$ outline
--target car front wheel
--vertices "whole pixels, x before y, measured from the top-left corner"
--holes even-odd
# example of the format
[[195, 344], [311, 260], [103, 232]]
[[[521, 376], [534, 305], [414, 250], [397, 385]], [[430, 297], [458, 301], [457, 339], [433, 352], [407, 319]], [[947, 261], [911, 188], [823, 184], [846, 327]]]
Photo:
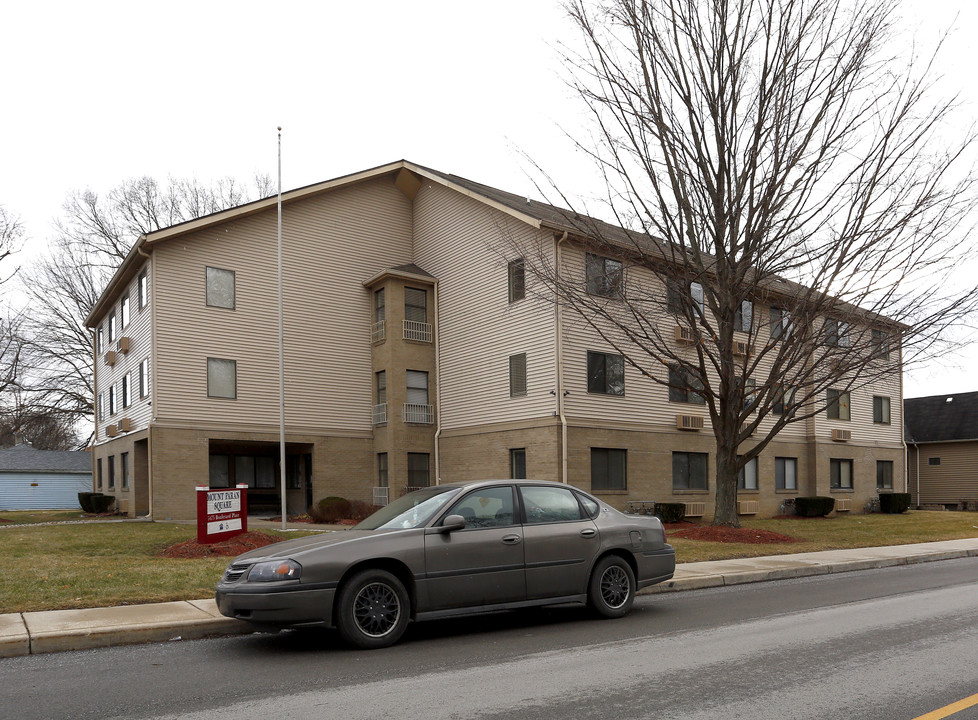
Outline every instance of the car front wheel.
[[410, 616], [410, 601], [403, 584], [397, 577], [386, 571], [378, 569], [368, 569], [355, 574], [342, 587], [338, 596], [337, 629], [345, 641], [360, 648], [371, 649], [386, 647], [397, 642], [405, 631]]
[[598, 562], [593, 571], [590, 579], [588, 597], [590, 606], [598, 615], [608, 618], [622, 617], [629, 612], [634, 600], [636, 583], [633, 571], [626, 561], [616, 556], [607, 556]]

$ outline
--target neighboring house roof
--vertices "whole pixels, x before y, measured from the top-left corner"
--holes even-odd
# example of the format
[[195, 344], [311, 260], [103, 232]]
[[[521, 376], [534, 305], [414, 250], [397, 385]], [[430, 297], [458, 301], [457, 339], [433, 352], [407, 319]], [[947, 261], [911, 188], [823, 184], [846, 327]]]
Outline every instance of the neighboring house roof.
[[904, 399], [904, 408], [906, 439], [908, 443], [944, 442], [949, 441], [978, 440], [978, 392], [948, 394], [917, 398]]
[[19, 444], [13, 447], [0, 450], [0, 472], [28, 472], [83, 473], [90, 474], [92, 470], [91, 454], [87, 451], [59, 451], [39, 450], [25, 444]]

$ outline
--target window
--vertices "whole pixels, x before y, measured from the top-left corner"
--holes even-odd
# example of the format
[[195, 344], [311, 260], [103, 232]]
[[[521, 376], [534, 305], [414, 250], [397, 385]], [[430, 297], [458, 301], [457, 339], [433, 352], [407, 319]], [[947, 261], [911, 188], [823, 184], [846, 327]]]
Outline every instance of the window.
[[738, 479], [738, 489], [745, 490], [758, 490], [758, 472], [757, 474], [758, 463], [756, 457], [746, 463], [744, 467], [740, 469]]
[[148, 279], [146, 270], [143, 270], [138, 277], [137, 286], [138, 308], [141, 310], [148, 305]]
[[209, 455], [209, 486], [212, 488], [225, 488], [230, 487], [229, 456], [225, 455]]
[[405, 320], [422, 323], [427, 323], [427, 312], [426, 307], [427, 291], [420, 289], [405, 287]]
[[853, 489], [853, 461], [850, 459], [830, 459], [830, 489]]
[[100, 392], [97, 399], [97, 417], [99, 421], [104, 420], [105, 416], [104, 393]]
[[624, 358], [620, 355], [588, 351], [587, 353], [588, 393], [619, 395], [625, 395], [624, 380]]
[[526, 353], [517, 354], [509, 356], [509, 377], [510, 397], [525, 396], [527, 393], [526, 360]]
[[131, 403], [131, 373], [127, 373], [123, 378], [121, 384], [121, 395], [122, 407], [123, 409], [128, 408]]
[[792, 322], [788, 311], [782, 308], [770, 307], [770, 336], [772, 340], [790, 337], [792, 330]]
[[227, 359], [207, 358], [207, 397], [236, 399], [236, 361]]
[[795, 400], [795, 393], [794, 389], [788, 389], [781, 387], [775, 393], [772, 404], [772, 411], [774, 414], [783, 415], [787, 413], [789, 417], [794, 415], [793, 405]]
[[826, 341], [828, 345], [839, 347], [850, 347], [849, 324], [835, 319], [830, 318], [825, 321]]
[[510, 303], [522, 300], [525, 296], [525, 262], [523, 258], [519, 258], [508, 263], [508, 298]]
[[757, 395], [755, 380], [751, 378], [744, 379], [737, 376], [736, 381], [738, 385], [742, 385], [743, 401], [743, 409], [749, 412], [753, 412], [757, 404], [758, 394]]
[[374, 292], [374, 322], [379, 323], [384, 322], [386, 318], [386, 310], [385, 289], [381, 288]]
[[380, 371], [375, 374], [376, 380], [376, 404], [383, 404], [387, 402], [387, 396], [386, 392], [387, 388], [386, 377], [386, 371]]
[[104, 348], [104, 340], [103, 327], [101, 326], [97, 328], [96, 343], [96, 353], [99, 354], [103, 352]]
[[881, 330], [874, 329], [871, 333], [872, 351], [873, 357], [885, 360], [889, 360], [890, 348], [890, 343], [889, 334]]
[[115, 414], [116, 410], [116, 403], [115, 386], [111, 384], [108, 389], [109, 407], [109, 416]]
[[669, 401], [705, 405], [705, 399], [701, 393], [702, 384], [688, 372], [677, 366], [669, 366]]
[[623, 292], [623, 265], [621, 261], [588, 253], [586, 257], [586, 282], [587, 292], [592, 295], [604, 297], [620, 297]]
[[103, 472], [102, 459], [98, 458], [96, 462], [97, 489], [100, 490], [103, 488]]
[[120, 303], [121, 328], [125, 328], [129, 325], [130, 319], [130, 301], [129, 294], [127, 293], [122, 296]]
[[526, 462], [526, 448], [510, 449], [510, 477], [513, 479], [527, 479]]
[[775, 486], [777, 490], [797, 490], [797, 459], [792, 457], [775, 457], [775, 478], [776, 482]]
[[429, 466], [429, 453], [408, 453], [408, 485], [411, 487], [426, 487], [430, 485]]
[[826, 398], [827, 406], [826, 410], [828, 419], [843, 420], [847, 421], [850, 420], [850, 396], [848, 392], [834, 389], [828, 389]]
[[745, 332], [750, 332], [752, 325], [753, 303], [748, 300], [744, 300], [741, 304], [735, 314], [734, 327], [734, 331]]
[[708, 490], [707, 474], [708, 455], [704, 453], [672, 452], [673, 468], [673, 490]]
[[582, 511], [576, 495], [570, 489], [536, 486], [520, 487], [520, 493], [523, 497], [527, 523], [532, 524], [558, 522], [570, 522], [584, 519]]
[[511, 486], [502, 486], [473, 491], [454, 504], [446, 513], [446, 517], [450, 515], [460, 515], [466, 520], [466, 528], [486, 528], [511, 526], [515, 521], [513, 490]]
[[685, 314], [687, 310], [687, 304], [691, 304], [697, 314], [704, 315], [704, 298], [703, 285], [697, 282], [691, 282], [686, 285], [674, 280], [670, 280], [666, 282], [667, 292], [667, 305], [669, 312], [676, 314]]
[[272, 489], [276, 487], [276, 473], [277, 459], [269, 456], [259, 456], [255, 458], [255, 487], [263, 489]]
[[890, 424], [890, 398], [885, 396], [873, 396], [873, 422], [877, 424]]
[[385, 453], [377, 453], [377, 459], [378, 475], [377, 477], [378, 487], [388, 487], [389, 480], [388, 471], [388, 453], [384, 452]]
[[428, 373], [423, 371], [418, 371], [408, 370], [406, 373], [407, 404], [428, 405]]
[[939, 457], [932, 457], [928, 458], [928, 465], [933, 466], [937, 466], [941, 465], [941, 458]]
[[149, 395], [148, 357], [140, 362], [139, 369], [139, 398], [145, 398]]
[[255, 488], [255, 457], [251, 456], [234, 456], [234, 481], [238, 484], [244, 484], [251, 488]]
[[206, 267], [206, 306], [235, 309], [235, 271], [210, 267]]
[[113, 313], [109, 316], [107, 325], [107, 329], [108, 341], [110, 344], [115, 341], [116, 331], [116, 320], [114, 310]]
[[129, 487], [129, 453], [120, 453], [120, 469], [121, 489], [126, 491]]
[[626, 449], [591, 448], [591, 488], [592, 492], [605, 491], [627, 491], [627, 462]]
[[878, 460], [876, 464], [877, 478], [877, 489], [893, 490], [893, 461]]
[[296, 455], [286, 455], [286, 489], [301, 489], [300, 462], [300, 457]]
[[109, 490], [114, 490], [115, 486], [115, 469], [114, 456], [108, 456], [107, 460], [108, 482], [107, 486]]

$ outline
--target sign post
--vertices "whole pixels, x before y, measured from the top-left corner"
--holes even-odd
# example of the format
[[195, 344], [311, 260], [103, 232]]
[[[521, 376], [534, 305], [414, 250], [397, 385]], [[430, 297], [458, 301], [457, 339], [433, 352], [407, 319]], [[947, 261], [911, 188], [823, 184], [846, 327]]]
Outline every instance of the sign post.
[[238, 484], [235, 489], [213, 490], [206, 486], [197, 486], [197, 541], [202, 544], [211, 544], [225, 540], [247, 531], [247, 485]]

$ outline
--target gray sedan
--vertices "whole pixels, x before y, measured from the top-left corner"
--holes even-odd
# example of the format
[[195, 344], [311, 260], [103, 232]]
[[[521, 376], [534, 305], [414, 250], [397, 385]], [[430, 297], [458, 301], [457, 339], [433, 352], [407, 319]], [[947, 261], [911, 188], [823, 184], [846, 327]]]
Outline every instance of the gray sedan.
[[222, 614], [268, 629], [309, 626], [335, 626], [346, 641], [361, 648], [385, 647], [398, 641], [409, 622], [482, 612], [565, 603], [588, 604], [600, 617], [620, 617], [630, 610], [636, 590], [672, 578], [675, 568], [675, 554], [657, 517], [625, 515], [572, 486], [543, 481], [499, 480], [429, 487], [401, 497], [350, 530], [287, 541], [245, 553], [232, 561], [217, 585], [216, 600]]

